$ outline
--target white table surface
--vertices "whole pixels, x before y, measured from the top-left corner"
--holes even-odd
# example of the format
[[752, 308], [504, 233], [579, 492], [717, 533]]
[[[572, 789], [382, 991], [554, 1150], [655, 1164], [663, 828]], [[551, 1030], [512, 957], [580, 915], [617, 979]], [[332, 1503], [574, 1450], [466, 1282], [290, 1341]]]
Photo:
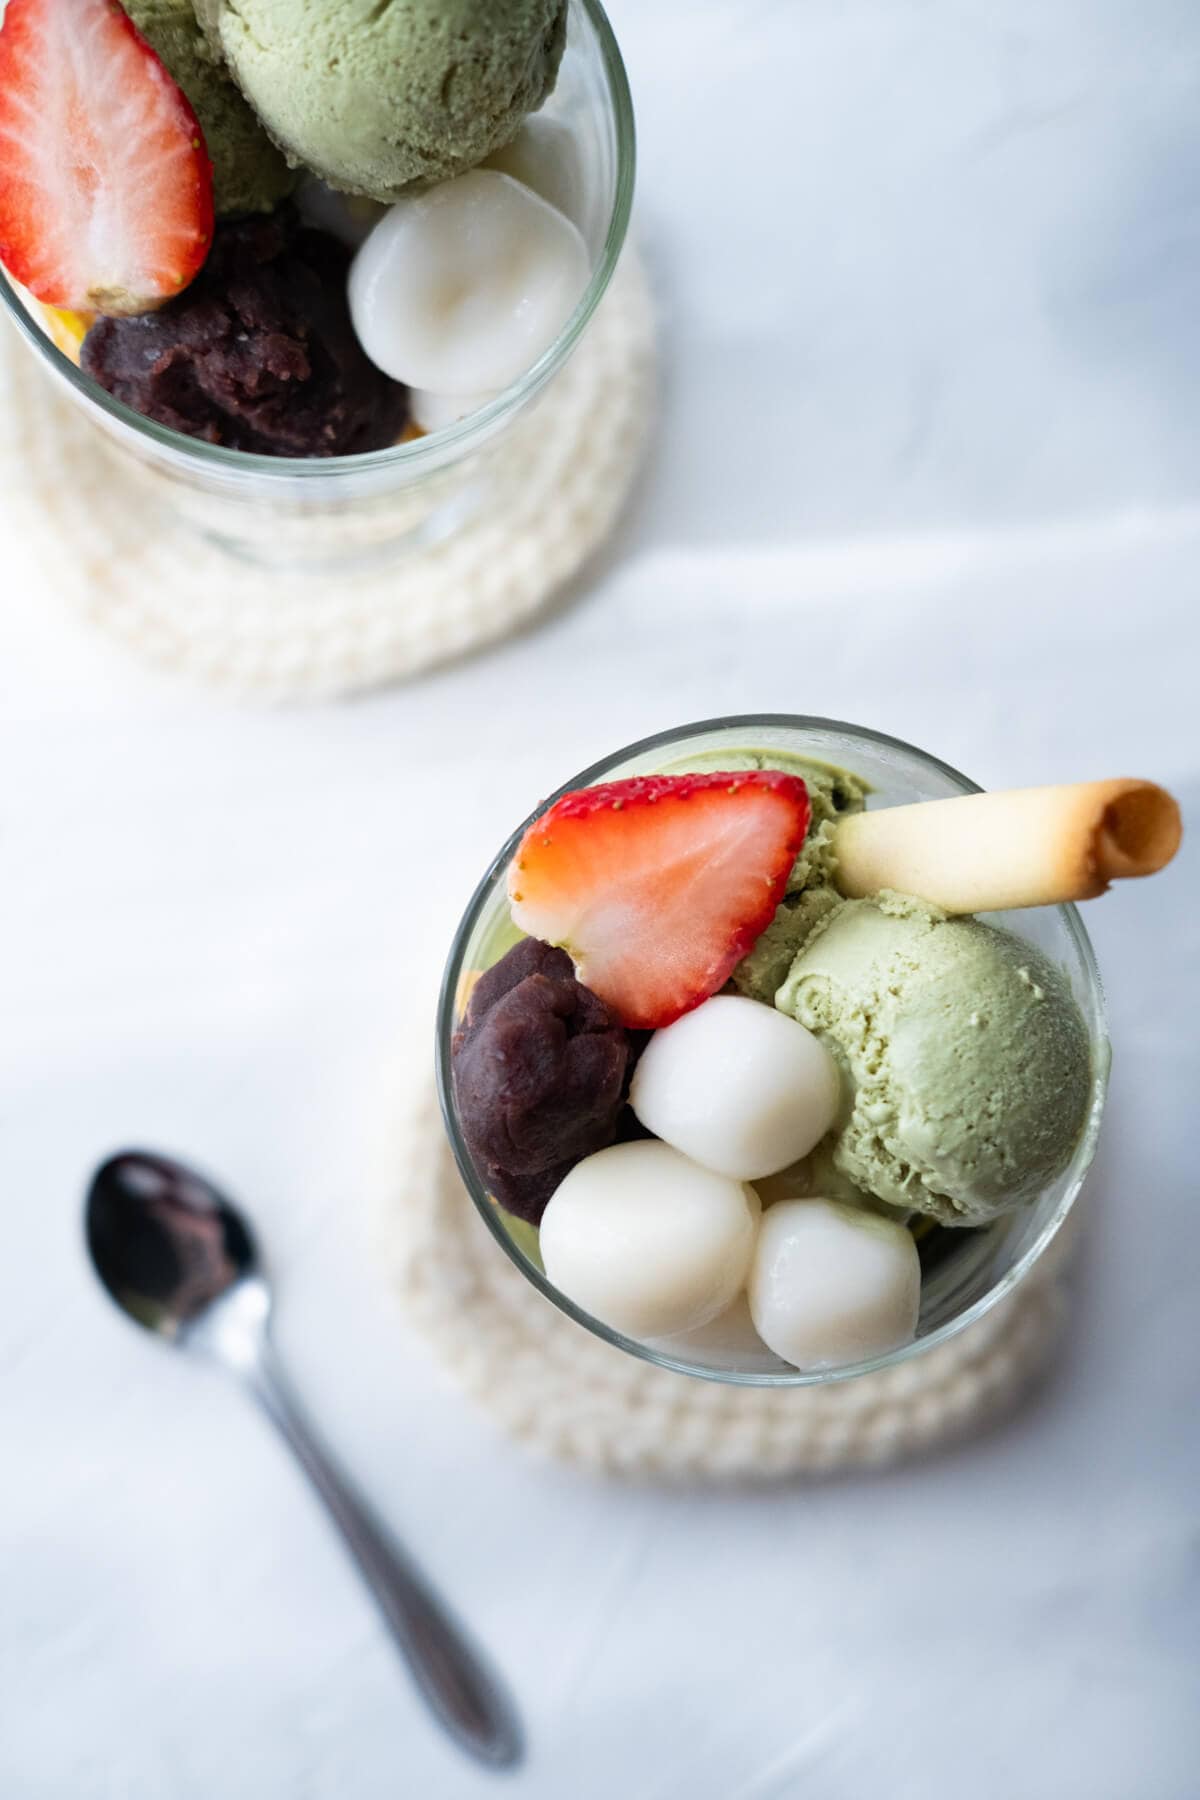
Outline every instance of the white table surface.
[[199, 1156], [251, 1204], [273, 1256], [281, 1347], [338, 1452], [471, 1617], [510, 1677], [529, 1721], [532, 1757], [506, 1790], [527, 1800], [958, 1800], [1193, 1800], [1199, 1785], [1196, 1122], [1200, 855], [1088, 909], [1110, 997], [1117, 1062], [1071, 1331], [1053, 1376], [1017, 1417], [982, 1440], [897, 1473], [755, 1492], [623, 1488], [532, 1463], [462, 1402], [403, 1325], [361, 1241], [397, 1052], [418, 1070], [427, 1058], [425, 1000], [463, 899], [496, 845], [537, 796], [616, 742], [691, 717], [762, 708], [839, 714], [917, 740], [990, 786], [1134, 770], [1175, 784], [1195, 820], [1200, 802], [1199, 557], [1200, 25], [1186, 0], [1009, 0], [1009, 4], [617, 0], [642, 126], [641, 222], [664, 303], [666, 378], [661, 438], [635, 514], [576, 601], [533, 636], [409, 689], [341, 709], [256, 713], [141, 671], [66, 615], [18, 543], [4, 539], [0, 644], [0, 834], [5, 900], [0, 1066], [4, 1228], [0, 1273], [0, 1791], [6, 1800], [467, 1800], [493, 1791], [432, 1730], [317, 1510], [238, 1394], [138, 1337], [99, 1295], [80, 1254], [80, 1190], [99, 1155], [131, 1139]]

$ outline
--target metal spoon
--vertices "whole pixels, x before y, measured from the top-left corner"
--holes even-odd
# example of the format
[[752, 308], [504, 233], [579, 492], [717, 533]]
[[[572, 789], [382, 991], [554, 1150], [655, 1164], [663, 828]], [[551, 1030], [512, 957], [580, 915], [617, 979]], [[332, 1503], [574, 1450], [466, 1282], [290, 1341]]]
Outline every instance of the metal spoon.
[[317, 1441], [281, 1375], [267, 1330], [272, 1301], [249, 1228], [234, 1207], [202, 1176], [163, 1156], [128, 1150], [111, 1158], [96, 1171], [86, 1201], [86, 1235], [91, 1258], [102, 1282], [118, 1305], [141, 1325], [184, 1348], [218, 1362], [240, 1378], [291, 1447], [340, 1530], [426, 1700], [452, 1737], [476, 1757], [497, 1769], [515, 1764], [523, 1754], [520, 1729], [508, 1698], [435, 1593], [346, 1483]]

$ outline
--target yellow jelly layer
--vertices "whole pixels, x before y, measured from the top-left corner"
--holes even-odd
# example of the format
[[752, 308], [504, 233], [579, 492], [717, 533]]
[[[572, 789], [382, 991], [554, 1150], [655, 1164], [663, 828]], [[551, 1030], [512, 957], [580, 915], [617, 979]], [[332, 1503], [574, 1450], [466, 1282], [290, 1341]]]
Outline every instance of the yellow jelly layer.
[[94, 315], [64, 309], [42, 304], [40, 309], [48, 335], [57, 348], [78, 366], [80, 361], [82, 343], [94, 319]]

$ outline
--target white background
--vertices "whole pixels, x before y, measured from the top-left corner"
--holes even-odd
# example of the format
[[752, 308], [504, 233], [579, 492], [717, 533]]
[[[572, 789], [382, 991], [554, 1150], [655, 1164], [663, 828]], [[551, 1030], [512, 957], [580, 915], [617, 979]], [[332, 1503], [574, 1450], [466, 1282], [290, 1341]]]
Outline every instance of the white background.
[[2, 1235], [0, 1308], [0, 1791], [6, 1800], [464, 1800], [493, 1791], [431, 1729], [316, 1508], [240, 1396], [130, 1330], [94, 1287], [80, 1252], [80, 1195], [93, 1162], [126, 1140], [172, 1147], [221, 1172], [258, 1218], [278, 1278], [280, 1344], [338, 1452], [462, 1606], [509, 1675], [529, 1721], [531, 1759], [507, 1790], [525, 1800], [958, 1800], [1192, 1800], [1197, 1791], [1198, 1412], [1197, 855], [1088, 909], [1109, 992], [1117, 1063], [1069, 1337], [1053, 1375], [1017, 1416], [984, 1439], [898, 1473], [756, 1492], [638, 1490], [532, 1464], [459, 1399], [404, 1327], [362, 1244], [398, 1060], [425, 1065], [428, 995], [462, 902], [492, 852], [539, 795], [616, 743], [688, 718], [763, 708], [836, 714], [914, 739], [990, 786], [1135, 771], [1175, 785], [1195, 822], [1199, 805], [1200, 23], [1190, 0], [1012, 0], [616, 1], [642, 123], [641, 227], [662, 301], [665, 392], [653, 467], [621, 536], [569, 605], [536, 634], [413, 688], [340, 709], [255, 713], [139, 670], [65, 614], [18, 544], [5, 537], [0, 618]]

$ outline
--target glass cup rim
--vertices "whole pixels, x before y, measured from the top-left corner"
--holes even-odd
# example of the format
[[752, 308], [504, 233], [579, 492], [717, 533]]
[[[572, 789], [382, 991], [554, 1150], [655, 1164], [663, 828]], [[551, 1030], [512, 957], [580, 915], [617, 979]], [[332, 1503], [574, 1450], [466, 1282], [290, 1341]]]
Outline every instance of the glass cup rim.
[[0, 300], [23, 340], [82, 398], [121, 427], [207, 472], [251, 476], [283, 483], [395, 470], [413, 479], [468, 454], [545, 385], [572, 353], [609, 286], [625, 240], [631, 212], [636, 170], [636, 134], [631, 90], [617, 39], [600, 0], [576, 0], [596, 35], [615, 125], [616, 175], [613, 203], [604, 244], [583, 296], [555, 340], [523, 375], [477, 411], [431, 435], [378, 450], [338, 456], [285, 458], [206, 443], [145, 417], [107, 393], [52, 342], [26, 307], [12, 278], [0, 267]]
[[543, 800], [515, 830], [491, 862], [472, 895], [453, 938], [439, 993], [436, 1028], [436, 1079], [442, 1117], [460, 1175], [487, 1228], [522, 1276], [560, 1311], [599, 1339], [652, 1365], [685, 1375], [729, 1385], [752, 1387], [811, 1387], [879, 1372], [936, 1349], [987, 1314], [1017, 1287], [1053, 1242], [1073, 1208], [1095, 1154], [1107, 1090], [1110, 1056], [1102, 981], [1091, 942], [1077, 908], [1070, 903], [1053, 907], [1075, 950], [1087, 982], [1090, 1010], [1089, 1037], [1094, 1039], [1088, 1117], [1073, 1154], [1063, 1195], [1033, 1243], [973, 1304], [927, 1334], [895, 1350], [858, 1362], [820, 1370], [742, 1371], [703, 1366], [623, 1334], [579, 1308], [523, 1256], [498, 1219], [498, 1207], [485, 1193], [459, 1127], [453, 1095], [451, 1047], [456, 1021], [456, 998], [464, 950], [496, 883], [528, 827], [563, 794], [593, 784], [632, 759], [708, 732], [765, 728], [838, 734], [901, 752], [952, 781], [963, 794], [985, 791], [952, 765], [895, 736], [839, 720], [813, 715], [755, 713], [705, 719], [652, 734], [598, 759]]

